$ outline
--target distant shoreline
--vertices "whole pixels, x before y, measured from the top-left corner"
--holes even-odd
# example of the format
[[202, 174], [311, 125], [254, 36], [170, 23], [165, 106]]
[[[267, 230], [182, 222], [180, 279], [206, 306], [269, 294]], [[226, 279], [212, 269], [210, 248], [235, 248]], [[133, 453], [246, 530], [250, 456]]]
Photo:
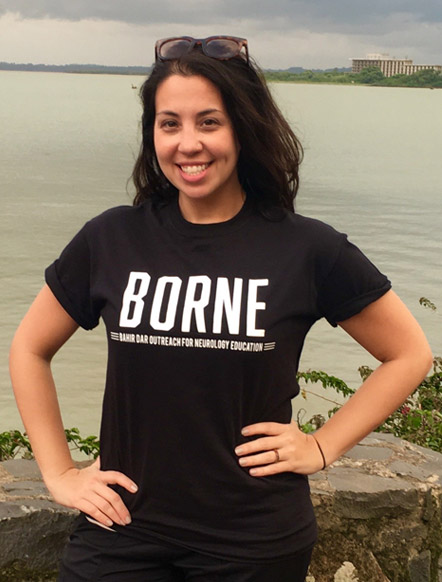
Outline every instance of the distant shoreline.
[[[387, 87], [403, 87], [436, 89], [442, 87], [442, 74], [431, 71], [423, 71], [410, 75], [398, 75], [390, 77], [384, 77], [381, 71], [374, 68], [365, 69], [359, 73], [352, 73], [350, 68], [321, 69], [309, 70], [299, 67], [293, 67], [283, 70], [263, 70], [266, 81], [277, 83], [284, 83], [342, 85]], [[128, 66], [124, 67], [116, 66], [71, 64], [65, 65], [22, 64], [0, 62], [0, 71], [33, 72], [102, 75], [140, 76], [145, 77], [151, 73], [152, 66], [148, 67]]]
[[[115, 66], [91, 64], [48, 65], [44, 64], [0, 62], [0, 70], [20, 71], [41, 72], [60, 72], [82, 74], [105, 74], [128, 75], [147, 75], [151, 72], [153, 65], [149, 66]], [[310, 71], [316, 74], [324, 73], [333, 71], [342, 72], [351, 72], [351, 68], [317, 69], [312, 70], [301, 67], [292, 67], [282, 70], [263, 70], [267, 74], [281, 74], [279, 73], [294, 75]]]
[[77, 74], [102, 74], [123, 75], [146, 76], [150, 73], [152, 67], [133, 66], [122, 67], [118, 66], [93, 65], [74, 64], [64, 65], [26, 64], [0, 62], [0, 71], [38, 72], [51, 72]]

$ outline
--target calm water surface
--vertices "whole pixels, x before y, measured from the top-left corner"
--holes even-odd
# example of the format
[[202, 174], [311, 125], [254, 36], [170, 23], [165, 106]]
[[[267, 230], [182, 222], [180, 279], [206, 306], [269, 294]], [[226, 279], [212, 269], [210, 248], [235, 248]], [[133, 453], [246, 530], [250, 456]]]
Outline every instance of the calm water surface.
[[[442, 240], [442, 115], [442, 90], [276, 84], [271, 87], [280, 105], [304, 144], [305, 152], [297, 211], [326, 221], [347, 234], [392, 280], [395, 289], [419, 320], [427, 334], [435, 354], [442, 355], [442, 275], [441, 262]], [[22, 426], [12, 398], [7, 366], [7, 352], [14, 330], [43, 282], [43, 271], [87, 219], [112, 206], [131, 203], [127, 183], [138, 148], [140, 106], [132, 84], [139, 85], [142, 79], [136, 77], [0, 72], [0, 194], [3, 208], [0, 217], [1, 314], [3, 323], [0, 332], [0, 431]], [[79, 330], [55, 358], [54, 367], [66, 427], [78, 426], [83, 434], [98, 433], [106, 351], [102, 326], [91, 332]], [[358, 383], [357, 366], [375, 361], [341, 332], [320, 321], [313, 329], [307, 341], [301, 365], [302, 369], [323, 369], [346, 380], [355, 388]], [[307, 401], [295, 399], [294, 409], [305, 408], [308, 414], [329, 409], [326, 402], [309, 394]], [[440, 307], [440, 314], [423, 309], [417, 301], [425, 295]], [[316, 388], [321, 396], [334, 397]]]

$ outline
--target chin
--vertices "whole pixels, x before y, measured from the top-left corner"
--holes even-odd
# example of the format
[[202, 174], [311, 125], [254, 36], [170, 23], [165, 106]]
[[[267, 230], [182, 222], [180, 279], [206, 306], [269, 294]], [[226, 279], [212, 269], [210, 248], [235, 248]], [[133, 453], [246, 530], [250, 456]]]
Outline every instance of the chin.
[[205, 200], [216, 199], [217, 195], [212, 192], [202, 191], [186, 191], [182, 189], [179, 189], [179, 195], [186, 199], [191, 200], [197, 201], [200, 200]]

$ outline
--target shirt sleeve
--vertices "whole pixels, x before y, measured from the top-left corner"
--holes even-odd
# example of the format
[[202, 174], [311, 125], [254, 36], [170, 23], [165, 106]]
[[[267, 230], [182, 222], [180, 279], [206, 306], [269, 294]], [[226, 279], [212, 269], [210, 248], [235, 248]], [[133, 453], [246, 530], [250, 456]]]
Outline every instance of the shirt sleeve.
[[355, 315], [387, 292], [392, 287], [389, 279], [379, 271], [375, 265], [353, 244], [349, 242], [346, 235], [342, 234], [336, 257], [330, 269], [319, 286], [317, 301], [319, 311], [328, 321], [333, 326], [337, 326], [338, 322], [343, 321]]
[[98, 325], [101, 308], [99, 302], [93, 300], [91, 289], [92, 265], [90, 250], [86, 235], [86, 225], [72, 240], [63, 251], [58, 259], [53, 262], [45, 271], [45, 281], [59, 302], [68, 314], [82, 327], [87, 330], [92, 329]]

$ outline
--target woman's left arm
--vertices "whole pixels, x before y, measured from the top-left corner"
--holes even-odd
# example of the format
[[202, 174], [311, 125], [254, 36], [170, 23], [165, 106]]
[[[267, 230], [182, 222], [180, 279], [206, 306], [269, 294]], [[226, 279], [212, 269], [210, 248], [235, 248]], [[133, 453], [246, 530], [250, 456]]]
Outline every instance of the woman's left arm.
[[242, 432], [245, 436], [264, 435], [257, 439], [241, 445], [236, 450], [241, 465], [250, 468], [250, 473], [255, 476], [265, 476], [277, 473], [291, 471], [304, 474], [310, 474], [322, 468], [323, 461], [318, 442], [328, 466], [383, 422], [388, 416], [400, 406], [426, 376], [433, 361], [431, 350], [421, 328], [407, 308], [393, 291], [388, 292], [358, 314], [338, 324], [363, 347], [381, 362], [380, 366], [368, 377], [354, 395], [312, 436], [301, 432], [295, 422], [284, 424], [269, 422], [258, 423], [244, 428]]

